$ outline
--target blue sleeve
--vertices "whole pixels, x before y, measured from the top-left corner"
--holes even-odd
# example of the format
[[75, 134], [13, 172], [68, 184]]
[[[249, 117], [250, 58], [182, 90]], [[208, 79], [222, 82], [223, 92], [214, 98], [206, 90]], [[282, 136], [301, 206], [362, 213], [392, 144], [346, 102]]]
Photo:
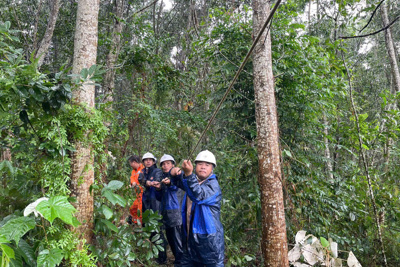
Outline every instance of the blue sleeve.
[[183, 186], [182, 180], [183, 176], [183, 172], [180, 174], [175, 176], [171, 176], [171, 181], [172, 185], [170, 186], [174, 186], [177, 187], [176, 191], [179, 188], [185, 191], [184, 184]]
[[216, 179], [212, 179], [207, 181], [204, 181], [205, 184], [201, 186], [198, 181], [195, 174], [193, 173], [187, 177], [184, 177], [183, 182], [183, 184], [187, 183], [187, 190], [185, 190], [193, 202], [198, 202], [204, 200], [217, 194], [221, 192], [220, 191], [219, 185]]
[[167, 187], [168, 191], [177, 191], [179, 188], [175, 185], [173, 181], [174, 177], [171, 174], [171, 170], [170, 170], [165, 178], [169, 178], [171, 182], [170, 185], [164, 185]]
[[168, 190], [171, 191], [177, 191], [179, 188], [177, 186], [173, 185], [172, 181], [171, 183], [172, 184], [168, 186]]

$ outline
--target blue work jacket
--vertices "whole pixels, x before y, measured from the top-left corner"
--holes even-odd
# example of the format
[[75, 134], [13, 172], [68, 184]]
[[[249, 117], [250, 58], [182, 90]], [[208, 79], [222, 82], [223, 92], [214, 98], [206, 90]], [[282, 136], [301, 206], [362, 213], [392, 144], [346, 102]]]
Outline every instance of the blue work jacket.
[[[156, 195], [157, 199], [161, 202], [160, 212], [163, 217], [163, 222], [166, 228], [174, 227], [182, 225], [182, 218], [180, 209], [180, 205], [177, 194], [178, 190], [181, 190], [177, 186], [172, 184], [172, 181], [170, 185], [162, 184], [161, 190], [156, 191]], [[170, 172], [166, 173], [163, 172], [163, 178], [161, 179], [167, 178], [171, 178]]]
[[[172, 178], [174, 184], [186, 192], [182, 205], [183, 239], [184, 248], [192, 260], [199, 263], [212, 266], [214, 264], [222, 263], [224, 259], [224, 233], [222, 224], [220, 220], [220, 211], [222, 196], [220, 187], [216, 176], [213, 174], [200, 185], [195, 174], [185, 177], [181, 174]], [[186, 204], [187, 200], [186, 196], [188, 196], [192, 202], [190, 218], [189, 233], [187, 229], [186, 215], [187, 211]]]
[[154, 165], [148, 168], [144, 168], [139, 175], [139, 181], [142, 186], [146, 188], [143, 193], [142, 201], [143, 203], [143, 212], [144, 212], [149, 209], [153, 210], [154, 212], [159, 211], [160, 211], [160, 202], [157, 200], [156, 195], [156, 189], [153, 187], [148, 187], [146, 184], [147, 181], [156, 181], [160, 182], [162, 179], [162, 172], [154, 163]]

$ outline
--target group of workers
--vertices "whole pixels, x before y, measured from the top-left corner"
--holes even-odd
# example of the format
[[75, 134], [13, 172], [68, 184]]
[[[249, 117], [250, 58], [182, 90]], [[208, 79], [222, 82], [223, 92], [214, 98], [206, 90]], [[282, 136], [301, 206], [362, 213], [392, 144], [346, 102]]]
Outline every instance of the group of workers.
[[[131, 185], [135, 190], [136, 200], [130, 208], [131, 221], [136, 224], [142, 221], [142, 213], [149, 209], [162, 214], [162, 221], [168, 242], [175, 258], [174, 267], [205, 267], [217, 267], [224, 266], [224, 238], [223, 227], [220, 220], [220, 209], [222, 197], [220, 186], [214, 172], [216, 165], [216, 159], [212, 152], [206, 150], [199, 153], [194, 161], [195, 168], [189, 160], [183, 160], [182, 169], [175, 167], [176, 163], [172, 155], [164, 154], [160, 160], [160, 170], [156, 166], [157, 160], [152, 153], [145, 153], [142, 158], [134, 155], [127, 160], [132, 168]], [[161, 229], [160, 236], [165, 251], [159, 251], [157, 262], [164, 265], [167, 260], [165, 239]], [[179, 197], [182, 189], [185, 193], [183, 198]]]

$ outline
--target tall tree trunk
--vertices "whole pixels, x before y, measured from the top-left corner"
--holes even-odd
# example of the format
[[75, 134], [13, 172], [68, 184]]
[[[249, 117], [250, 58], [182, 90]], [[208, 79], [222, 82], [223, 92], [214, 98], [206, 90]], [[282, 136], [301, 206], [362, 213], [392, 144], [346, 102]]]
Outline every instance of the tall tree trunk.
[[[274, 81], [272, 69], [271, 44], [270, 36], [268, 31], [268, 36], [261, 37], [260, 41], [255, 48], [253, 57], [255, 101], [257, 132], [257, 143], [259, 163], [259, 174], [258, 178], [261, 193], [262, 233], [262, 248], [265, 266], [273, 266], [280, 267], [289, 266], [284, 206], [282, 177], [281, 173], [279, 139], [278, 122], [274, 89]], [[256, 37], [270, 12], [269, 0], [253, 0], [253, 32]]]
[[[387, 51], [389, 57], [391, 68], [392, 73], [394, 81], [394, 87], [396, 92], [400, 92], [400, 73], [398, 63], [396, 56], [396, 53], [394, 43], [392, 36], [392, 32], [390, 26], [385, 32], [385, 39]], [[384, 27], [389, 24], [389, 21], [387, 8], [387, 4], [388, 3], [384, 2], [381, 7], [381, 14]]]
[[328, 137], [329, 133], [328, 128], [328, 121], [326, 116], [324, 113], [323, 117], [324, 133], [324, 143], [325, 147], [324, 154], [326, 162], [326, 171], [330, 179], [330, 182], [333, 183], [333, 170], [331, 158], [330, 154], [329, 141]]
[[38, 49], [37, 50], [35, 56], [35, 58], [39, 58], [38, 66], [40, 67], [43, 63], [46, 54], [50, 45], [58, 15], [60, 6], [60, 0], [51, 0], [53, 1], [49, 1], [50, 9], [50, 14], [46, 30], [43, 38]]
[[[392, 85], [392, 93], [397, 94], [395, 93], [400, 92], [400, 72], [398, 64], [396, 49], [393, 39], [392, 34], [390, 26], [385, 32], [385, 42], [387, 51], [389, 58], [391, 68], [391, 72], [393, 80]], [[385, 173], [388, 169], [390, 160], [390, 148], [392, 144], [392, 140], [389, 136], [385, 145], [384, 152], [384, 162], [385, 168], [384, 166]], [[381, 14], [384, 27], [389, 24], [388, 11], [387, 3], [385, 1], [381, 7]], [[396, 106], [388, 106], [388, 110], [396, 109]]]
[[[77, 210], [76, 217], [83, 224], [76, 229], [89, 244], [92, 239], [93, 222], [92, 220], [93, 214], [93, 196], [89, 190], [94, 181], [94, 159], [91, 153], [91, 145], [86, 145], [79, 141], [75, 143], [75, 151], [72, 156], [71, 185], [71, 195], [77, 198], [76, 206]], [[99, 0], [78, 0], [76, 28], [74, 42], [74, 51], [73, 68], [72, 73], [79, 74], [82, 69], [90, 67], [96, 63], [98, 35], [98, 24]], [[94, 84], [90, 82], [86, 82], [79, 90], [74, 91], [73, 100], [73, 104], [82, 104], [86, 105], [90, 108], [94, 108], [95, 98], [95, 88]]]
[[[120, 52], [121, 48], [121, 35], [124, 27], [123, 20], [123, 16], [125, 4], [125, 0], [114, 0], [114, 23], [112, 33], [112, 40], [110, 49], [106, 59], [106, 72], [104, 77], [103, 86], [104, 94], [103, 103], [109, 103], [113, 102], [113, 98], [115, 83], [115, 77], [116, 71], [115, 66], [117, 62]], [[107, 162], [103, 162], [100, 167], [99, 173], [101, 178], [104, 183], [108, 183], [107, 176]], [[105, 141], [105, 146], [104, 153], [108, 153], [109, 141], [109, 137]], [[108, 121], [104, 123], [108, 127], [110, 126], [110, 122]], [[110, 104], [107, 108], [111, 110], [112, 108]]]
[[116, 74], [115, 66], [120, 52], [121, 46], [121, 32], [122, 34], [124, 23], [123, 25], [122, 20], [125, 4], [125, 0], [115, 0], [115, 4], [114, 11], [115, 16], [113, 29], [112, 36], [112, 40], [111, 47], [107, 56], [106, 63], [107, 72], [105, 74], [103, 85], [105, 95], [104, 102], [113, 102], [113, 90], [115, 86], [115, 72]]

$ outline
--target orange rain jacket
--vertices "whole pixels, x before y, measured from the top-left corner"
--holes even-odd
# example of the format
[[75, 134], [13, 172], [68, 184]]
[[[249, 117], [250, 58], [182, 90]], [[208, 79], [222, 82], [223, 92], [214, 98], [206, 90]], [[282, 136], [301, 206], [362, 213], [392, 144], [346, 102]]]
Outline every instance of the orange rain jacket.
[[141, 163], [139, 167], [137, 170], [132, 170], [132, 173], [130, 178], [130, 182], [131, 186], [134, 182], [138, 185], [136, 187], [132, 187], [133, 191], [136, 195], [136, 199], [133, 203], [129, 210], [132, 217], [132, 222], [137, 223], [138, 218], [142, 223], [142, 203], [143, 187], [141, 187], [138, 179], [140, 173], [144, 167]]

